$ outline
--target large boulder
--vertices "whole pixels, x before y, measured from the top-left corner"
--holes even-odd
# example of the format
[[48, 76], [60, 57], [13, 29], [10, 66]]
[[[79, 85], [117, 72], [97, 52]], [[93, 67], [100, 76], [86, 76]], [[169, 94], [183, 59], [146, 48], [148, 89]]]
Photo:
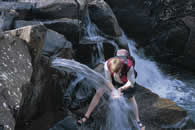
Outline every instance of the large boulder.
[[4, 11], [5, 11], [12, 15], [14, 14], [14, 19], [23, 19], [30, 18], [31, 16], [31, 12], [34, 7], [35, 9], [35, 4], [31, 3], [27, 3], [11, 2], [0, 2], [0, 13]]
[[[42, 19], [52, 19], [67, 18], [76, 19], [74, 18], [81, 19], [83, 14], [84, 14], [86, 5], [86, 0], [79, 1], [77, 0], [76, 1], [70, 0], [63, 0], [59, 1], [49, 0], [49, 1], [47, 0], [47, 2], [44, 1], [36, 2], [36, 9], [32, 11], [34, 17]], [[24, 0], [19, 0], [22, 1]]]
[[[193, 6], [194, 2], [193, 0], [185, 1], [167, 0], [162, 1], [160, 0], [143, 0], [145, 1], [139, 0], [126, 0], [122, 1], [112, 0], [105, 0], [110, 6], [115, 14], [117, 18], [120, 25], [123, 29], [128, 35], [128, 36], [132, 37], [137, 40], [140, 41], [139, 44], [143, 43], [143, 44], [147, 41], [152, 39], [156, 33], [155, 29], [156, 30], [158, 29], [160, 28], [158, 27], [167, 22], [174, 21], [180, 18], [189, 14], [193, 15]], [[161, 32], [167, 30], [166, 26], [165, 24], [164, 28], [162, 28], [157, 32]]]
[[107, 60], [109, 58], [115, 55], [116, 51], [116, 46], [111, 42], [113, 41], [105, 40], [99, 40], [101, 41], [95, 40], [85, 39], [81, 39], [79, 43], [75, 48], [75, 59], [78, 61], [91, 67], [93, 67], [100, 63], [104, 62], [105, 58]]
[[[39, 58], [39, 52], [42, 48], [40, 47], [44, 44], [43, 43], [41, 39], [44, 39], [44, 34], [47, 32], [43, 30], [46, 28], [42, 28], [42, 30], [40, 26], [38, 27], [33, 27], [29, 28], [29, 27], [18, 30], [8, 32], [1, 34], [0, 39], [1, 44], [0, 48], [1, 58], [0, 58], [2, 65], [1, 63], [0, 70], [1, 68], [0, 75], [0, 79], [1, 78], [0, 82], [1, 90], [0, 88], [1, 98], [2, 109], [3, 111], [1, 113], [0, 124], [4, 126], [5, 130], [9, 129], [14, 130], [15, 124], [15, 118], [18, 117], [18, 114], [21, 108], [22, 108], [23, 102], [26, 97], [24, 92], [23, 94], [23, 90], [30, 87], [31, 82], [33, 74], [33, 65], [34, 65], [38, 62]], [[35, 48], [34, 49], [33, 58], [31, 57], [32, 53], [29, 52], [29, 47]], [[39, 35], [34, 33], [38, 33], [39, 30]], [[33, 111], [29, 112], [27, 113], [29, 114]], [[36, 43], [36, 45], [33, 44]]]
[[4, 126], [5, 130], [14, 130], [15, 124], [15, 118], [13, 114], [17, 114], [16, 112], [20, 109], [23, 96], [22, 89], [27, 86], [30, 82], [32, 74], [33, 69], [32, 68], [31, 58], [30, 54], [28, 50], [28, 47], [26, 43], [20, 39], [10, 35], [2, 34], [1, 33], [0, 44], [0, 56], [1, 54], [0, 60], [2, 64], [0, 66], [0, 96], [1, 111], [0, 114], [0, 124]]
[[0, 2], [0, 31], [3, 31], [12, 29], [12, 26], [15, 19], [23, 19], [31, 15], [29, 15], [31, 10], [34, 6], [33, 4], [25, 3], [27, 4], [23, 3], [9, 2]]
[[[56, 55], [63, 49], [67, 49], [67, 51], [68, 53], [68, 50], [72, 50], [72, 46], [71, 42], [67, 41], [69, 40], [66, 40], [64, 36], [52, 30], [48, 30], [46, 36], [45, 42], [43, 48], [43, 52], [41, 52], [45, 55], [50, 56]], [[64, 55], [66, 55], [65, 53]]]
[[[178, 58], [184, 55], [184, 52], [187, 40], [188, 40], [189, 30], [187, 26], [180, 20], [176, 21], [175, 21], [164, 23], [163, 25], [159, 26], [159, 28], [156, 32], [156, 34], [150, 42], [150, 44], [148, 44], [144, 47], [147, 55], [151, 55], [158, 60], [163, 61], [167, 63], [175, 63]], [[166, 26], [166, 30], [165, 28]], [[165, 29], [162, 29], [163, 28]]]
[[155, 1], [155, 0], [146, 1], [148, 0], [143, 1], [139, 0], [125, 0], [121, 1], [113, 0], [105, 0], [110, 6], [112, 9], [121, 27], [127, 34], [129, 36], [139, 40], [145, 40], [152, 33], [154, 26], [155, 28], [156, 22], [154, 15], [153, 17], [152, 14], [151, 9], [155, 7], [157, 8], [157, 3], [158, 5], [160, 0]]
[[90, 3], [89, 4], [89, 12], [91, 20], [95, 23], [102, 32], [108, 35], [115, 37], [121, 36], [122, 33], [120, 27], [116, 18], [113, 12], [112, 11], [112, 10], [106, 2], [102, 1], [94, 1]]
[[43, 22], [39, 21], [31, 21], [17, 20], [15, 21], [14, 28], [17, 28], [29, 25], [40, 25], [40, 24], [44, 25], [48, 28], [57, 32], [64, 35], [67, 39], [73, 43], [73, 44], [78, 42], [79, 38], [79, 33], [80, 35], [81, 31], [80, 25], [81, 21], [76, 19], [71, 19], [63, 18], [63, 19], [48, 21]]
[[[4, 128], [4, 130], [14, 130], [14, 128], [20, 130], [29, 128], [29, 124], [31, 119], [35, 117], [41, 117], [41, 119], [52, 119], [49, 123], [40, 127], [40, 129], [49, 129], [56, 121], [63, 119], [65, 111], [58, 114], [54, 114], [61, 107], [63, 99], [63, 95], [61, 87], [56, 86], [57, 82], [56, 77], [58, 77], [55, 70], [54, 70], [49, 67], [50, 63], [50, 58], [43, 56], [41, 56], [42, 52], [43, 44], [48, 42], [48, 33], [56, 33], [56, 36], [62, 36], [53, 31], [49, 30], [45, 27], [41, 25], [36, 25], [34, 26], [28, 26], [14, 30], [8, 31], [0, 35], [1, 48], [1, 57], [0, 59], [2, 63], [0, 67], [1, 71], [0, 76], [0, 84], [1, 88], [0, 91], [1, 95], [0, 98], [1, 108], [2, 112], [0, 112], [0, 127]], [[59, 45], [55, 39], [53, 42], [55, 45]], [[69, 82], [63, 82], [64, 87]], [[61, 49], [66, 49], [64, 45]], [[67, 76], [65, 80], [70, 80]], [[66, 55], [67, 59], [69, 57]]]
[[0, 2], [0, 11], [5, 10], [11, 10], [22, 11], [20, 12], [24, 11], [22, 12], [29, 11], [36, 5], [29, 3], [25, 3], [11, 2]]
[[141, 118], [145, 123], [148, 129], [153, 129], [166, 128], [182, 128], [184, 124], [188, 121], [186, 119], [187, 117], [187, 112], [182, 108], [178, 106], [173, 102], [167, 99], [161, 98], [156, 94], [151, 92], [150, 90], [145, 88], [138, 85], [137, 86], [137, 91], [135, 97], [138, 104], [139, 109]]

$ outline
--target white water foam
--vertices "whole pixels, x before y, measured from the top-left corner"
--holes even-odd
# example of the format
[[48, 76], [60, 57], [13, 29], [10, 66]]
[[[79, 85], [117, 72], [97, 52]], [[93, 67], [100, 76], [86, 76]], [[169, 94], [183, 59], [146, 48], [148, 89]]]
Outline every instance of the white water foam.
[[149, 89], [153, 92], [158, 94], [160, 97], [167, 98], [175, 102], [180, 106], [184, 107], [189, 113], [193, 113], [195, 110], [193, 110], [195, 106], [192, 105], [195, 103], [195, 89], [191, 87], [189, 87], [189, 85], [193, 85], [183, 81], [179, 80], [175, 77], [167, 74], [164, 74], [159, 68], [155, 62], [148, 59], [144, 56], [143, 52], [137, 50], [135, 46], [135, 42], [133, 40], [129, 40], [125, 35], [124, 32], [120, 40], [124, 40], [127, 44], [128, 43], [129, 50], [131, 54], [135, 59], [136, 64], [135, 68], [138, 73], [138, 76], [136, 82], [137, 82], [141, 85]]

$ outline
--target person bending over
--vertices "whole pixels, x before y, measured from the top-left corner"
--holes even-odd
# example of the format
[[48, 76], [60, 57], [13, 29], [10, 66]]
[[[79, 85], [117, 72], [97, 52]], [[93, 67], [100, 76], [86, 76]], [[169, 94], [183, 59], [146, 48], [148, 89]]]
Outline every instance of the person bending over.
[[[136, 90], [134, 85], [137, 75], [137, 73], [134, 68], [135, 64], [133, 57], [129, 56], [129, 55], [128, 51], [124, 49], [121, 49], [117, 51], [117, 56], [115, 57], [113, 57], [106, 61], [104, 65], [105, 76], [108, 81], [106, 84], [107, 87], [112, 91], [114, 91], [116, 87], [119, 95], [122, 95], [129, 100], [132, 105], [136, 120], [141, 130], [145, 130], [145, 126], [141, 123], [139, 116], [139, 114], [137, 104], [134, 96], [133, 96]], [[96, 92], [96, 93], [91, 102], [87, 111], [83, 117], [79, 120], [78, 119], [78, 124], [80, 125], [88, 120], [91, 114], [99, 102], [101, 97], [102, 97], [105, 92], [105, 89], [103, 88], [99, 88]]]

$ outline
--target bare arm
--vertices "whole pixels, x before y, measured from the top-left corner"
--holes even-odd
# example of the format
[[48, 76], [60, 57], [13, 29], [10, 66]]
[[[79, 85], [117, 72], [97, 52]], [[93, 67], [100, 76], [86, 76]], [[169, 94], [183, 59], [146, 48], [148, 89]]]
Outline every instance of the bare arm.
[[119, 89], [122, 91], [126, 90], [131, 87], [133, 88], [134, 87], [135, 79], [135, 77], [133, 65], [128, 72], [127, 75], [127, 81], [128, 79], [127, 83], [120, 87]]
[[105, 62], [104, 66], [105, 76], [106, 80], [105, 78], [105, 83], [106, 85], [111, 91], [115, 89], [112, 83], [111, 73], [109, 71], [107, 66], [107, 62]]

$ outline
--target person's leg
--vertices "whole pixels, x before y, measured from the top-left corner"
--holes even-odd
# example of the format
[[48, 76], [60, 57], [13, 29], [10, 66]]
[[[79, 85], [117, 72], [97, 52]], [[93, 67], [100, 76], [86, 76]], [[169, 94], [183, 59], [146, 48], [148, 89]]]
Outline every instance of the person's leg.
[[141, 123], [139, 116], [138, 106], [137, 105], [136, 101], [134, 97], [130, 98], [129, 97], [130, 104], [131, 102], [133, 112], [134, 112], [136, 120], [138, 124], [141, 129], [141, 130], [145, 130], [145, 126]]
[[[104, 88], [99, 88], [96, 92], [96, 93], [91, 102], [85, 115], [85, 117], [89, 118], [91, 114], [99, 102], [101, 97], [102, 97], [105, 91]], [[79, 123], [86, 122], [86, 118], [82, 118], [81, 120], [78, 120]]]
[[134, 97], [130, 98], [129, 97], [130, 104], [131, 102], [133, 113], [134, 111], [135, 117], [137, 122], [140, 121], [138, 107], [136, 101]]

